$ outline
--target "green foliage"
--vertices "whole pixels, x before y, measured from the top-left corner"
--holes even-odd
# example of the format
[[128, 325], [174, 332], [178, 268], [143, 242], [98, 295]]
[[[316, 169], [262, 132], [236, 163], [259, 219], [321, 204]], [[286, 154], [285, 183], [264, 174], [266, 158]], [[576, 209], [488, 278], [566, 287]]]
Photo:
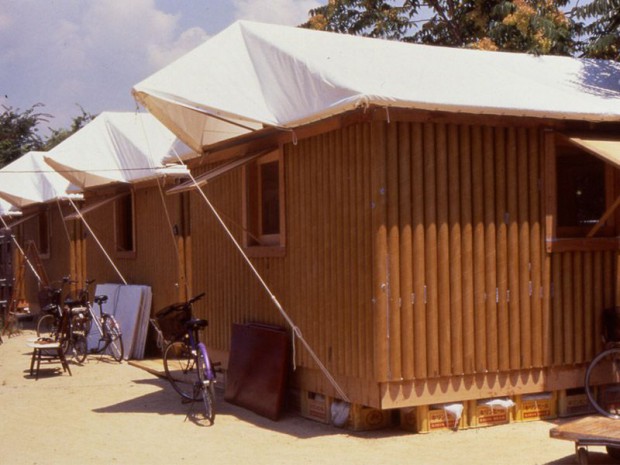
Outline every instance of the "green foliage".
[[80, 107], [81, 114], [73, 118], [70, 128], [50, 129], [50, 135], [44, 140], [38, 133], [40, 124], [48, 123], [52, 116], [39, 111], [43, 104], [39, 103], [24, 111], [10, 106], [2, 106], [2, 113], [0, 113], [0, 168], [20, 157], [26, 153], [35, 150], [46, 151], [51, 149], [80, 129], [95, 117]]
[[428, 44], [496, 50], [517, 51], [539, 54], [552, 54], [567, 55], [574, 51], [576, 44], [573, 39], [577, 26], [560, 9], [568, 5], [569, 0], [521, 0], [505, 1], [471, 0], [460, 1], [448, 0], [402, 0], [398, 1], [366, 0], [331, 0], [329, 4], [310, 11], [310, 19], [302, 27]]
[[51, 134], [46, 140], [43, 145], [43, 150], [49, 151], [94, 119], [96, 115], [88, 114], [82, 107], [78, 105], [80, 109], [81, 114], [73, 118], [70, 128], [51, 129]]
[[22, 111], [18, 108], [14, 108], [10, 106], [2, 106], [3, 111], [0, 115], [0, 167], [4, 166], [30, 151], [35, 150], [42, 150], [43, 143], [38, 133], [37, 125], [49, 121], [50, 115], [39, 112], [39, 108], [43, 106], [42, 104], [36, 104], [29, 109]]
[[407, 5], [399, 6], [392, 5], [390, 1], [380, 0], [338, 0], [310, 11], [310, 20], [301, 27], [358, 35], [389, 39], [401, 40], [409, 27], [410, 22], [411, 6]]
[[574, 52], [576, 44], [572, 37], [576, 31], [575, 26], [560, 8], [566, 6], [569, 1], [548, 1], [516, 0], [514, 1], [502, 1], [491, 9], [490, 19], [486, 31], [481, 31], [481, 41], [489, 40], [500, 50], [525, 52], [537, 54], [570, 55]]
[[585, 24], [583, 29], [586, 39], [582, 45], [582, 50], [584, 55], [589, 57], [610, 59], [620, 61], [620, 0], [593, 0], [581, 6], [577, 6], [573, 12], [576, 17], [584, 21]]

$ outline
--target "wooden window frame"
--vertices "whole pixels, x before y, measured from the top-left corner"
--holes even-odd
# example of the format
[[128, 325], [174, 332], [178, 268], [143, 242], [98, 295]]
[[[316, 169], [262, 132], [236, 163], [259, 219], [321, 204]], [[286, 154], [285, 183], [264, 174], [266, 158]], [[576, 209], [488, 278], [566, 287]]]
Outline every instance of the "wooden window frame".
[[[560, 228], [557, 224], [557, 201], [557, 147], [563, 140], [563, 136], [550, 131], [544, 135], [544, 147], [545, 165], [544, 169], [545, 183], [545, 246], [548, 253], [572, 251], [587, 251], [620, 250], [620, 242], [619, 237], [610, 235], [603, 237], [588, 237], [587, 232], [593, 228]], [[617, 177], [615, 168], [604, 161], [605, 171], [605, 184], [606, 210], [615, 203], [618, 192], [616, 186]], [[616, 230], [615, 213], [608, 218], [609, 224], [603, 228], [614, 228], [607, 234], [613, 234]], [[568, 236], [577, 233], [581, 235], [573, 237]]]
[[[285, 255], [286, 236], [285, 219], [285, 192], [283, 151], [281, 146], [267, 154], [243, 166], [242, 199], [243, 237], [243, 245], [247, 255], [255, 257], [281, 257]], [[254, 226], [262, 223], [259, 216], [261, 210], [258, 206], [261, 202], [258, 176], [260, 165], [278, 161], [279, 191], [279, 234], [261, 235], [259, 230], [253, 232]]]
[[[135, 258], [137, 249], [136, 238], [136, 222], [135, 199], [134, 192], [132, 191], [114, 201], [113, 208], [114, 245], [116, 256], [120, 258]], [[119, 202], [124, 201], [128, 196], [130, 196], [131, 202], [131, 213], [130, 217], [131, 225], [131, 236], [132, 246], [130, 250], [128, 250], [119, 247], [120, 234], [118, 216], [119, 215], [118, 206]]]

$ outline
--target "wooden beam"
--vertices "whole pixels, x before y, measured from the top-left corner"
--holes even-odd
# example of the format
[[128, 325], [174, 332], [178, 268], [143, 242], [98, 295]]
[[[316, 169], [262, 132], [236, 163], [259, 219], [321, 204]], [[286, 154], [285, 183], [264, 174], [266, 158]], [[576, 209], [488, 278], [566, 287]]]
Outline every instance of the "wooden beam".
[[374, 362], [374, 375], [376, 380], [384, 380], [388, 378], [389, 367], [388, 363], [389, 335], [389, 325], [387, 321], [389, 301], [388, 260], [387, 208], [386, 127], [385, 122], [373, 122], [371, 126], [371, 188], [373, 247], [373, 289]]
[[582, 387], [586, 365], [580, 365], [575, 367], [542, 368], [494, 373], [478, 373], [469, 375], [407, 381], [396, 383], [384, 383], [380, 384], [381, 408], [399, 408], [440, 403], [455, 402], [485, 398], [517, 395]]
[[545, 237], [546, 248], [547, 252], [551, 253], [551, 245], [556, 236], [556, 219], [557, 211], [556, 198], [557, 194], [556, 177], [556, 165], [555, 142], [554, 132], [547, 132], [544, 136], [544, 152], [545, 170], [544, 174], [545, 198], [544, 204], [545, 210]]
[[617, 208], [620, 204], [620, 194], [615, 200], [611, 206], [605, 211], [601, 217], [585, 237], [589, 238], [594, 237], [600, 229], [612, 215]]

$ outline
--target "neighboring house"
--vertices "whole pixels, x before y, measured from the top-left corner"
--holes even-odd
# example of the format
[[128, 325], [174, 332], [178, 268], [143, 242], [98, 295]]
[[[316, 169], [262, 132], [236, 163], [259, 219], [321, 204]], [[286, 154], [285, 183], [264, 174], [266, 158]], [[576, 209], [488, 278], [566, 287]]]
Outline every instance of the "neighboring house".
[[76, 253], [73, 239], [77, 233], [71, 226], [64, 223], [63, 216], [72, 208], [67, 204], [69, 196], [78, 201], [82, 198], [73, 185], [49, 167], [43, 160], [45, 153], [32, 151], [0, 169], [0, 197], [22, 211], [21, 217], [4, 219], [16, 240], [5, 240], [5, 244], [11, 244], [11, 254], [4, 254], [2, 259], [11, 261], [10, 271], [12, 275], [5, 278], [16, 282], [16, 295], [20, 305], [28, 305], [34, 314], [39, 311], [38, 292], [41, 286], [50, 284], [57, 285], [60, 279], [75, 272], [74, 258]]
[[[618, 261], [620, 134], [620, 63], [422, 46], [240, 21], [133, 88], [137, 100], [203, 157], [188, 162], [193, 174], [210, 178], [202, 188], [294, 323], [352, 403], [387, 409], [581, 387], [586, 364], [601, 348], [601, 310], [619, 304]], [[206, 291], [206, 299], [196, 310], [210, 321], [206, 341], [225, 355], [230, 349], [231, 324], [255, 321], [285, 326], [285, 321], [198, 194], [181, 193], [189, 201], [186, 249], [188, 279], [194, 293]], [[301, 344], [295, 343], [293, 385], [305, 391], [342, 397]], [[247, 133], [206, 144], [202, 131], [212, 126], [244, 129]], [[231, 159], [242, 168], [225, 171]]]
[[182, 227], [182, 207], [177, 198], [164, 197], [163, 189], [173, 186], [178, 179], [187, 177], [188, 171], [183, 165], [166, 162], [166, 158], [189, 155], [191, 151], [149, 113], [115, 112], [103, 112], [87, 125], [45, 155], [46, 162], [70, 181], [83, 190], [85, 199], [79, 213], [74, 210], [65, 216], [65, 222], [80, 230], [75, 247], [80, 251], [76, 258], [77, 280], [95, 279], [97, 283], [116, 283], [143, 284], [151, 287], [153, 294], [153, 308], [157, 309], [183, 299], [185, 294], [183, 263], [176, 251], [183, 250], [177, 233]]

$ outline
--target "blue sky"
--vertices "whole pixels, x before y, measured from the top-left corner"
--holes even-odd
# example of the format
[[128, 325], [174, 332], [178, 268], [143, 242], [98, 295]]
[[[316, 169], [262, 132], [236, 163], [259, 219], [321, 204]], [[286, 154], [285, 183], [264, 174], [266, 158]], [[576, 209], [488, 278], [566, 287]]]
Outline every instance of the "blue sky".
[[[309, 10], [328, 0], [29, 0], [0, 0], [0, 104], [24, 111], [37, 103], [45, 104], [41, 111], [54, 116], [46, 125], [53, 128], [69, 127], [72, 117], [80, 115], [79, 105], [93, 115], [103, 111], [133, 111], [137, 107], [131, 96], [132, 86], [239, 19], [243, 19], [296, 26], [305, 21]], [[47, 134], [44, 126], [40, 132]]]

